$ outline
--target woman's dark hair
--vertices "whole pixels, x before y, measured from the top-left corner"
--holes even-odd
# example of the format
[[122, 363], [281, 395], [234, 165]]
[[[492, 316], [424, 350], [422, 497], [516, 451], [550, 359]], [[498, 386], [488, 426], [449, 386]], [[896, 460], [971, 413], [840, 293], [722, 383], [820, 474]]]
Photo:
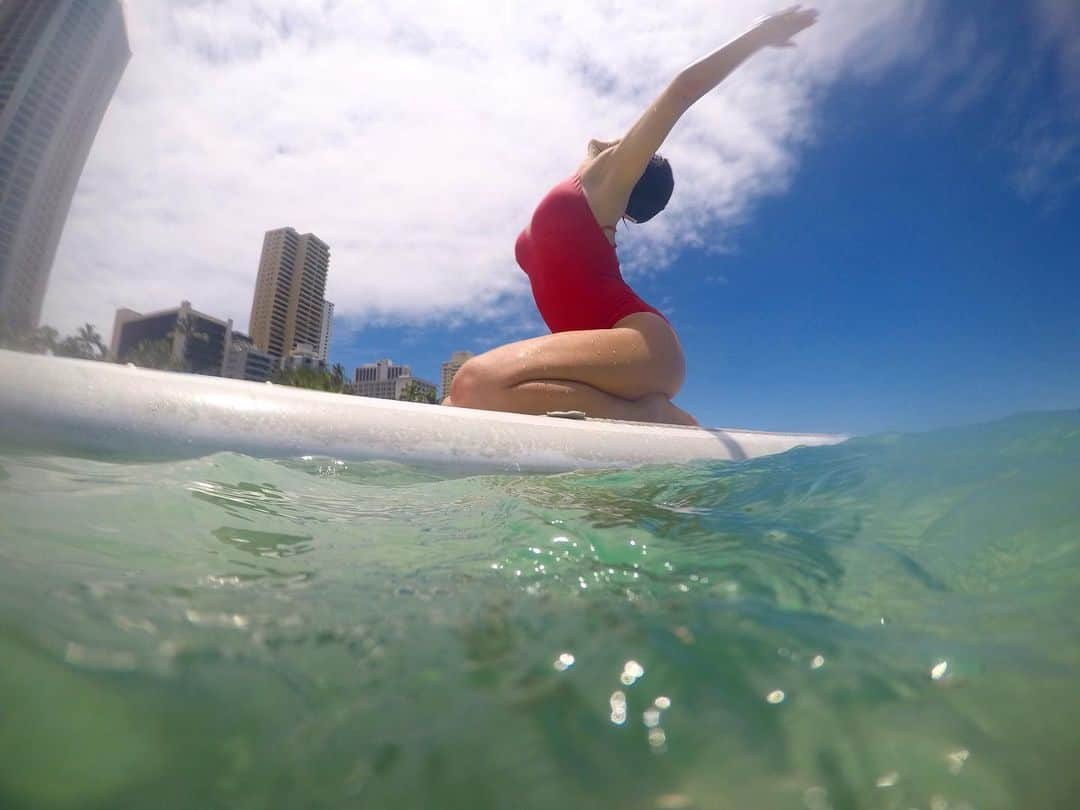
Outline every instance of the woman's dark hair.
[[673, 193], [674, 183], [672, 170], [669, 161], [655, 153], [632, 191], [625, 213], [638, 223], [643, 223], [653, 218], [665, 208]]

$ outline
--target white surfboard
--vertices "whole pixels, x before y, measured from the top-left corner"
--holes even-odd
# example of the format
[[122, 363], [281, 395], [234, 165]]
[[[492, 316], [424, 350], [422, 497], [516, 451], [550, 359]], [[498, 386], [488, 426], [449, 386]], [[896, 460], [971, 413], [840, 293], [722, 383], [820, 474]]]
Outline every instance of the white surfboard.
[[128, 366], [0, 351], [0, 445], [148, 460], [195, 457], [215, 452], [231, 451], [263, 458], [327, 457], [347, 461], [379, 459], [470, 472], [550, 472], [710, 460], [742, 460], [786, 451], [795, 447], [836, 444], [847, 436], [691, 428], [589, 419], [580, 420], [463, 409], [309, 391], [282, 386], [136, 368]]

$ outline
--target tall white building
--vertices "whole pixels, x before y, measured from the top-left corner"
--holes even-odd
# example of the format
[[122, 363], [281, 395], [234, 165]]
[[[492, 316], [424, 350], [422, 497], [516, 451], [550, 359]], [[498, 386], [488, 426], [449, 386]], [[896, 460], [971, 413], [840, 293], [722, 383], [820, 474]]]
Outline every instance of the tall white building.
[[123, 14], [118, 0], [0, 0], [0, 321], [19, 329], [37, 326], [51, 268], [79, 177], [112, 95], [131, 56]]
[[313, 345], [299, 342], [289, 355], [281, 360], [281, 367], [286, 370], [308, 369], [321, 372], [326, 370], [326, 364]]
[[442, 364], [442, 398], [449, 396], [452, 383], [454, 377], [464, 363], [473, 357], [473, 353], [466, 351], [457, 351], [452, 354], [452, 358]]
[[391, 359], [382, 359], [373, 364], [368, 364], [355, 369], [353, 392], [360, 396], [399, 400], [403, 399], [410, 389], [433, 398], [436, 394], [435, 384], [412, 376], [410, 366], [396, 366]]
[[328, 364], [330, 344], [332, 335], [332, 324], [334, 309], [334, 303], [324, 300], [322, 314], [322, 325], [321, 338], [317, 350], [324, 364]]
[[391, 359], [382, 359], [373, 364], [366, 364], [355, 369], [354, 378], [354, 389], [358, 395], [363, 396], [391, 399], [396, 399], [398, 391], [397, 380], [402, 377], [411, 378], [411, 367], [395, 365]]

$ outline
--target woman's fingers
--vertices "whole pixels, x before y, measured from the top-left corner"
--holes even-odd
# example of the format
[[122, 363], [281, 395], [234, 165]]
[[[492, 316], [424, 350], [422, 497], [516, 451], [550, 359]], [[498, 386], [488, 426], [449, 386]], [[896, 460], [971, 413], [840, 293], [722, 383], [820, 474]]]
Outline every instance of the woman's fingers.
[[814, 9], [806, 9], [799, 5], [795, 5], [764, 19], [758, 26], [765, 34], [767, 43], [775, 47], [793, 47], [795, 43], [789, 42], [795, 35], [815, 24], [818, 18], [818, 12]]
[[790, 13], [788, 17], [792, 24], [796, 24], [804, 28], [811, 26], [816, 22], [819, 13], [813, 9], [807, 9], [805, 10], [797, 10]]

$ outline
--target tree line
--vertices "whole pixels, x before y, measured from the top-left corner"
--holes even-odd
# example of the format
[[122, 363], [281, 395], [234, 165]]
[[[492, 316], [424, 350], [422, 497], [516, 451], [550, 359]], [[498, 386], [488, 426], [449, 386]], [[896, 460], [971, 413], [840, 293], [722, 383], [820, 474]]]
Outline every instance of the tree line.
[[[75, 334], [61, 338], [58, 330], [51, 326], [45, 325], [32, 329], [16, 329], [0, 320], [0, 349], [96, 361], [107, 361], [108, 351], [101, 335], [93, 324], [87, 323], [77, 329]], [[174, 329], [163, 339], [142, 341], [123, 355], [117, 362], [130, 363], [143, 368], [174, 371], [191, 371], [190, 365], [183, 359], [173, 357], [172, 344], [177, 335], [183, 335], [186, 340], [207, 340], [208, 336], [197, 330], [193, 320], [185, 316], [180, 316]]]
[[19, 330], [0, 322], [0, 348], [39, 354], [49, 354], [80, 359], [101, 360], [105, 358], [107, 351], [100, 334], [92, 324], [87, 323], [80, 327], [74, 335], [67, 336], [61, 339], [58, 330], [47, 325], [32, 329]]

